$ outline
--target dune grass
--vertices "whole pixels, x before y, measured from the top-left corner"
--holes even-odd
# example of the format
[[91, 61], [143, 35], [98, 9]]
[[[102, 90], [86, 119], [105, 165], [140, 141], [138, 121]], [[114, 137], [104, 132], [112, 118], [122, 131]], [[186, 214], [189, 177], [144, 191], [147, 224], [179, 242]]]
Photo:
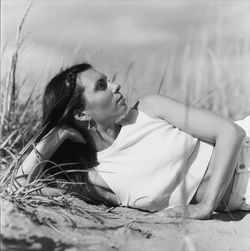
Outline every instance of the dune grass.
[[[174, 97], [185, 102], [214, 111], [228, 118], [236, 119], [250, 112], [250, 89], [248, 68], [249, 48], [249, 41], [235, 41], [227, 44], [223, 38], [218, 36], [215, 41], [210, 41], [208, 32], [204, 30], [196, 43], [188, 41], [183, 44], [175, 44], [166, 55], [155, 58], [155, 55], [143, 61], [137, 60], [133, 61], [122, 71], [114, 75], [112, 80], [124, 83], [123, 87], [126, 91], [128, 103], [132, 106], [138, 98], [149, 93], [157, 93]], [[41, 104], [41, 99], [36, 97], [33, 88], [25, 103], [21, 103], [18, 99], [18, 88], [16, 76], [20, 48], [25, 41], [22, 32], [23, 25], [31, 6], [29, 6], [18, 28], [16, 46], [14, 50], [8, 77], [1, 79], [1, 101], [0, 106], [1, 110], [0, 131], [0, 152], [1, 156], [0, 171], [1, 176], [0, 187], [1, 196], [14, 202], [27, 213], [32, 213], [35, 205], [58, 206], [66, 208], [70, 208], [68, 197], [63, 195], [60, 199], [54, 198], [47, 198], [40, 196], [32, 196], [31, 192], [39, 189], [40, 183], [39, 176], [36, 181], [17, 191], [11, 193], [7, 192], [7, 186], [12, 183], [18, 168], [25, 154], [30, 150], [40, 128]], [[84, 209], [78, 208], [85, 217], [91, 217], [95, 220], [100, 221], [97, 214]], [[188, 246], [188, 250], [195, 250], [188, 234], [184, 239], [184, 244]], [[185, 187], [183, 197], [185, 201]], [[189, 37], [194, 36], [190, 32]]]

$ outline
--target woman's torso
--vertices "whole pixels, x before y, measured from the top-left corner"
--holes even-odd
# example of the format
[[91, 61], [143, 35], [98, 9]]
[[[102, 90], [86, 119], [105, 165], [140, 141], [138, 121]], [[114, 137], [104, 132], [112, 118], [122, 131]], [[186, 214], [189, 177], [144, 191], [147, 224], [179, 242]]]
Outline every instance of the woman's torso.
[[[118, 203], [128, 206], [134, 205], [132, 202], [143, 197], [148, 197], [148, 201], [155, 200], [158, 204], [157, 208], [168, 205], [164, 200], [169, 200], [171, 204], [180, 203], [181, 189], [180, 185], [183, 172], [185, 166], [189, 166], [190, 170], [186, 168], [189, 175], [186, 183], [189, 189], [189, 197], [195, 192], [197, 184], [193, 184], [192, 179], [197, 179], [198, 172], [198, 184], [203, 176], [212, 153], [211, 150], [212, 147], [200, 142], [195, 138], [182, 132], [165, 121], [158, 119], [153, 119], [140, 112], [139, 118], [134, 121], [135, 125], [131, 124], [122, 130], [114, 144], [109, 148], [101, 152], [99, 160], [106, 163], [101, 163], [98, 170], [101, 171], [97, 176], [98, 182], [92, 181], [97, 184], [99, 190], [101, 186], [106, 192], [109, 188], [109, 192], [116, 191], [116, 195], [121, 195], [122, 199]], [[112, 178], [106, 174], [107, 170], [114, 172], [119, 169], [120, 175], [119, 181], [119, 175]], [[112, 162], [117, 161], [117, 155], [121, 155], [127, 164], [122, 168], [123, 162], [118, 158], [116, 165]], [[146, 202], [140, 202], [140, 206], [147, 210], [147, 199]], [[116, 151], [116, 148], [120, 149], [112, 155], [112, 151]], [[175, 195], [171, 197], [169, 190]], [[130, 147], [132, 150], [126, 153]], [[108, 168], [114, 164], [114, 168]], [[202, 156], [200, 153], [203, 147]], [[157, 165], [151, 169], [151, 166]], [[113, 184], [118, 182], [122, 184]], [[129, 160], [132, 155], [133, 159]], [[179, 197], [176, 201], [175, 197]], [[164, 158], [163, 163], [161, 159]], [[164, 179], [160, 176], [163, 175]]]
[[[94, 187], [97, 188], [99, 196], [103, 197], [107, 200], [112, 204], [114, 205], [118, 205], [119, 203], [114, 193], [110, 188], [108, 184], [105, 181], [99, 174], [100, 173], [96, 172], [95, 176], [91, 178], [91, 182], [92, 182]], [[196, 192], [193, 197], [190, 203], [199, 203], [202, 199], [206, 190], [208, 182], [212, 173], [213, 169], [212, 165], [208, 165], [204, 175], [198, 187]], [[224, 211], [225, 208], [229, 201], [231, 194], [233, 186], [234, 180], [234, 176], [233, 176], [223, 198], [218, 206], [216, 210], [219, 211]]]
[[[95, 197], [92, 198], [98, 201], [102, 201], [101, 200], [106, 202], [106, 204], [110, 204], [116, 206], [120, 205], [115, 194], [110, 188], [103, 178], [100, 176], [98, 172], [95, 172], [94, 176], [92, 172], [90, 176], [89, 175], [89, 180], [90, 184], [95, 191]], [[195, 204], [199, 203], [202, 199], [206, 190], [208, 182], [210, 178], [212, 170], [212, 166], [208, 166], [208, 168], [197, 190], [190, 203]], [[228, 203], [230, 198], [233, 185], [234, 178], [233, 176], [224, 196], [220, 203], [216, 209], [216, 211], [224, 211]]]

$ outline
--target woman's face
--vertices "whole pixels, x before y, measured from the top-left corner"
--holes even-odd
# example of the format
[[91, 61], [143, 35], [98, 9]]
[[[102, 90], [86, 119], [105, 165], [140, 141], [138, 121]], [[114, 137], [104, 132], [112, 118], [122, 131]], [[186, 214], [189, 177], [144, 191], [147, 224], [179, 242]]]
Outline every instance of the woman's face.
[[107, 126], [118, 121], [127, 110], [127, 106], [125, 100], [120, 92], [120, 86], [107, 80], [107, 77], [103, 74], [93, 69], [88, 70], [83, 72], [78, 75], [78, 85], [84, 87], [83, 97], [86, 105], [85, 110], [94, 121], [98, 124], [103, 126]]

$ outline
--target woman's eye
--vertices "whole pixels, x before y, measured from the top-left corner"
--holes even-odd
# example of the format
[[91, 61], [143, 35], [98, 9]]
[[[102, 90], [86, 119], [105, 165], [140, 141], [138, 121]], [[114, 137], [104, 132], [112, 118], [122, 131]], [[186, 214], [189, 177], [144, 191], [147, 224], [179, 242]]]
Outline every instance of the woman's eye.
[[103, 81], [101, 82], [99, 82], [97, 86], [97, 89], [100, 90], [105, 90], [107, 86], [107, 83]]

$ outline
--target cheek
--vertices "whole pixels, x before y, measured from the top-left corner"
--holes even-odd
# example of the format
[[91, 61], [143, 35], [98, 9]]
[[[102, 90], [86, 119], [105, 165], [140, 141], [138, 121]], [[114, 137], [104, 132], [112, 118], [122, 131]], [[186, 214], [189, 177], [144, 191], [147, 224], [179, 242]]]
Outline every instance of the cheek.
[[110, 111], [110, 109], [113, 109], [114, 105], [112, 101], [112, 95], [108, 94], [96, 96], [92, 101], [91, 104], [91, 110], [95, 113], [104, 113]]
[[113, 106], [112, 99], [112, 95], [105, 95], [104, 98], [103, 96], [101, 100], [100, 98], [99, 106], [100, 104], [100, 108], [107, 109], [108, 109], [108, 108]]

